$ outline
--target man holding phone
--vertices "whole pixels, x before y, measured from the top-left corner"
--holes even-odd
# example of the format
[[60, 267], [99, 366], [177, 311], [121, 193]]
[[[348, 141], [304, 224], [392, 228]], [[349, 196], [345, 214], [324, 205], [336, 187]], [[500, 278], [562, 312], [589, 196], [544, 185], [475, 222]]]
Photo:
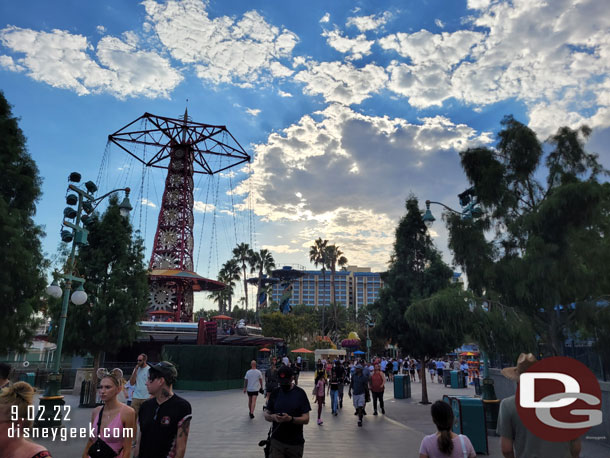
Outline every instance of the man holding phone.
[[278, 379], [280, 387], [272, 392], [265, 413], [265, 419], [273, 424], [272, 428], [270, 454], [271, 458], [302, 458], [304, 450], [303, 424], [309, 424], [309, 412], [311, 408], [307, 395], [304, 390], [293, 384], [293, 370], [287, 366], [282, 366], [278, 371]]

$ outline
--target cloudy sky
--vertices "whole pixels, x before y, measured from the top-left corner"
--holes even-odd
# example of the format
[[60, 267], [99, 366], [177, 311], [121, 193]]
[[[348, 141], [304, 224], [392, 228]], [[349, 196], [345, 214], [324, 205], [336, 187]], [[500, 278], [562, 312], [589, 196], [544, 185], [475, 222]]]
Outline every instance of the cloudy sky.
[[[51, 255], [57, 246], [67, 175], [74, 169], [100, 184], [101, 192], [130, 185], [135, 206], [131, 219], [151, 247], [165, 178], [162, 172], [147, 172], [117, 148], [107, 147], [107, 136], [146, 112], [178, 118], [187, 106], [193, 121], [225, 125], [254, 159], [250, 165], [216, 177], [196, 180], [195, 211], [195, 258], [199, 274], [214, 277], [236, 241], [270, 249], [279, 263], [309, 265], [307, 250], [317, 236], [339, 245], [351, 263], [383, 269], [389, 258], [394, 228], [409, 193], [457, 207], [457, 194], [468, 186], [458, 161], [458, 152], [473, 145], [493, 145], [501, 118], [508, 113], [532, 127], [543, 140], [559, 126], [589, 124], [595, 131], [589, 146], [609, 166], [607, 146], [610, 141], [610, 2], [595, 0], [537, 0], [319, 1], [297, 2], [191, 0], [130, 2], [107, 0], [100, 2], [27, 0], [0, 4], [0, 88], [14, 108], [45, 183], [36, 221], [46, 226], [45, 250]], [[449, 262], [444, 229], [438, 222], [432, 232]]]

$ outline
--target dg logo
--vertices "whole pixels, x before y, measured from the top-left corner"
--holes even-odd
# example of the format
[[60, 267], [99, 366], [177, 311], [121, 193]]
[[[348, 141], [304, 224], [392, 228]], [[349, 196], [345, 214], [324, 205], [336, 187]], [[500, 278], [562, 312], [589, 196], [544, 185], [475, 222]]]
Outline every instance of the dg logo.
[[583, 435], [592, 427], [602, 423], [601, 400], [601, 388], [593, 372], [580, 362], [570, 357], [550, 357], [537, 362], [520, 375], [516, 396], [517, 411], [526, 428], [539, 438], [549, 441], [563, 442], [575, 439]]

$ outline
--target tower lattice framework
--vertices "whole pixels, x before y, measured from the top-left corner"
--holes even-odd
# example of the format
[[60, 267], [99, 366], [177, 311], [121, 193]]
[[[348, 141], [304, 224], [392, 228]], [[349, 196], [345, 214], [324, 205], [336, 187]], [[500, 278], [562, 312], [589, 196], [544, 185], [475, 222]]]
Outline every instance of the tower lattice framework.
[[[193, 206], [194, 176], [199, 173], [212, 175], [250, 160], [249, 156], [225, 127], [192, 122], [185, 111], [184, 118], [178, 119], [156, 116], [147, 113], [109, 136], [109, 140], [147, 166], [168, 169], [149, 267], [149, 315], [164, 315], [175, 321], [192, 321], [194, 292], [219, 290], [225, 287], [223, 283], [205, 278], [195, 273], [193, 256], [194, 242], [193, 228], [194, 224]], [[157, 151], [149, 159], [134, 152], [134, 145], [153, 147]], [[142, 124], [145, 128], [133, 130], [134, 126]]]

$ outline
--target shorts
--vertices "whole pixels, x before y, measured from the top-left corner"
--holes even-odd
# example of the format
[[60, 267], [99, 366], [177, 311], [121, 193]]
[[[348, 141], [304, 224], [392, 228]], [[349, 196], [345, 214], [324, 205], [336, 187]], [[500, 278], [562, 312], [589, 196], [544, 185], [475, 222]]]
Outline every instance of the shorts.
[[392, 374], [397, 375], [398, 373], [398, 371], [396, 370], [392, 372], [394, 373]]
[[260, 391], [247, 391], [248, 396], [258, 396], [259, 392]]
[[354, 394], [352, 396], [353, 404], [355, 408], [362, 407], [366, 406], [365, 405], [365, 394], [363, 393], [358, 395]]
[[294, 445], [286, 444], [275, 439], [271, 437], [270, 448], [270, 458], [302, 458], [304, 451], [304, 444]]
[[435, 375], [436, 373], [436, 369], [429, 369], [430, 374]]
[[439, 368], [437, 368], [437, 374], [439, 377], [443, 375], [443, 369]]

